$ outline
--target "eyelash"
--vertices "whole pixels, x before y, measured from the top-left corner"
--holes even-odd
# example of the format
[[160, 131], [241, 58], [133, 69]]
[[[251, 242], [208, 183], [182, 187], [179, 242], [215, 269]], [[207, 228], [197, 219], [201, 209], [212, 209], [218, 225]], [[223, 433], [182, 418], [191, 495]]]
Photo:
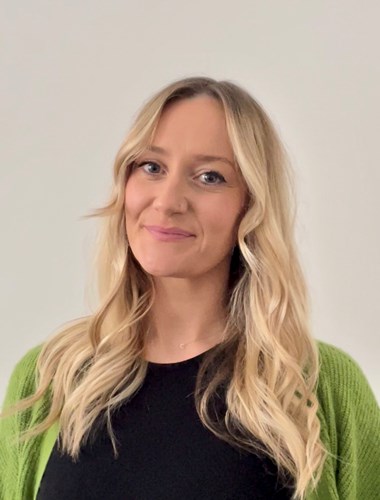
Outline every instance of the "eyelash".
[[[199, 176], [210, 174], [216, 175], [219, 178], [219, 182], [215, 183], [203, 183], [203, 184], [212, 186], [213, 185], [218, 185], [222, 184], [226, 182], [225, 178], [218, 172], [213, 170], [208, 171], [204, 172]], [[135, 166], [136, 168], [140, 168], [146, 165], [151, 164], [159, 166], [161, 169], [161, 167], [157, 162], [153, 161], [144, 161], [140, 163], [136, 163]], [[147, 172], [149, 176], [150, 175], [154, 175], [154, 174]]]

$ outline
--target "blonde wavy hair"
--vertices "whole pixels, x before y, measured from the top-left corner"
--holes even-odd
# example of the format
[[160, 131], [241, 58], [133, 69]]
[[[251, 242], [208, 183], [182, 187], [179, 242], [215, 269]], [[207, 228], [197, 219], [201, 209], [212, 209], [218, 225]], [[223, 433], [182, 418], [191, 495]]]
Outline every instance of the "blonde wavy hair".
[[[291, 168], [285, 150], [271, 121], [259, 103], [241, 87], [229, 81], [219, 81], [204, 77], [191, 77], [176, 81], [162, 89], [145, 103], [118, 152], [114, 164], [112, 193], [107, 204], [85, 217], [101, 217], [94, 267], [98, 304], [94, 313], [66, 324], [43, 344], [37, 363], [38, 384], [35, 393], [14, 406], [13, 411], [26, 410], [49, 392], [50, 406], [46, 418], [23, 435], [23, 439], [39, 434], [59, 420], [59, 446], [75, 460], [99, 420], [106, 424], [116, 457], [117, 448], [111, 422], [112, 412], [135, 393], [143, 384], [148, 362], [142, 358], [148, 326], [148, 317], [155, 295], [152, 277], [146, 274], [131, 253], [126, 236], [124, 202], [125, 186], [131, 167], [152, 140], [161, 114], [168, 103], [205, 94], [217, 100], [224, 109], [227, 129], [237, 163], [250, 194], [249, 201], [238, 229], [238, 243], [232, 256], [224, 340], [205, 354], [196, 379], [195, 402], [200, 421], [214, 434], [234, 446], [256, 453], [265, 453], [276, 462], [283, 479], [290, 476], [294, 487], [293, 499], [302, 499], [318, 484], [327, 452], [320, 438], [320, 423], [317, 415], [318, 401], [315, 392], [319, 371], [318, 347], [310, 332], [307, 288], [294, 243], [295, 199]], [[221, 391], [225, 392], [225, 412], [222, 418], [214, 411]]]

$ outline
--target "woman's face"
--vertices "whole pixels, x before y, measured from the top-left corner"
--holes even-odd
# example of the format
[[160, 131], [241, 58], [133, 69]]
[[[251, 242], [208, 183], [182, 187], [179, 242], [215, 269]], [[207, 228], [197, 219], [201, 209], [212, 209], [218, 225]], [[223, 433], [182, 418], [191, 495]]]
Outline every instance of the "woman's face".
[[244, 206], [246, 189], [233, 158], [233, 152], [227, 133], [223, 109], [217, 101], [207, 96], [198, 96], [172, 103], [164, 109], [151, 145], [137, 160], [127, 180], [125, 191], [126, 232], [131, 249], [135, 257], [146, 272], [157, 277], [196, 278], [211, 272], [228, 273], [232, 249], [235, 245], [238, 227]]

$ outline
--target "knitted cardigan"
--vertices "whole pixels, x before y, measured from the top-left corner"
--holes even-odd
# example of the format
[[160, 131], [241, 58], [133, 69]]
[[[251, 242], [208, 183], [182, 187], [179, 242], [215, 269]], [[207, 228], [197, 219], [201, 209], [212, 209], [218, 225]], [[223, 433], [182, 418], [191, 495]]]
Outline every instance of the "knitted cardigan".
[[[374, 395], [362, 370], [354, 359], [336, 346], [317, 340], [320, 356], [320, 371], [317, 389], [317, 395], [319, 403], [318, 415], [321, 423], [321, 440], [333, 456], [329, 455], [325, 462], [321, 478], [315, 490], [307, 495], [306, 500], [380, 500], [380, 410]], [[11, 437], [44, 418], [49, 407], [49, 398], [45, 397], [30, 409], [12, 416], [0, 419], [0, 500], [35, 500], [45, 467], [59, 432], [58, 422], [43, 433], [23, 443], [11, 444]], [[10, 378], [3, 408], [35, 391], [36, 362], [41, 346], [37, 346], [26, 353], [16, 366]]]

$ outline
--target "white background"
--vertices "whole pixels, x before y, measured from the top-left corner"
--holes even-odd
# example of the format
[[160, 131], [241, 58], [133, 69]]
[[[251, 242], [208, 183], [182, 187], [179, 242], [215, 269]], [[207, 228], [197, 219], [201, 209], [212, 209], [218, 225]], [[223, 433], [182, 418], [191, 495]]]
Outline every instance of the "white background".
[[379, 91], [380, 87], [379, 29], [380, 5], [378, 1], [273, 1], [155, 0], [69, 1], [2, 1], [0, 46], [1, 54], [1, 104], [0, 215], [1, 219], [0, 298], [1, 309], [0, 394], [2, 398], [14, 363], [30, 348], [43, 341], [63, 323], [88, 312], [84, 293], [95, 224], [80, 217], [107, 199], [114, 156], [138, 109], [151, 94], [174, 79], [198, 75], [231, 80], [243, 86], [263, 104], [275, 123], [289, 151], [296, 170], [299, 208], [297, 238], [312, 297], [314, 337], [339, 346], [353, 356], [363, 369], [378, 399], [380, 395], [379, 355], [380, 215]]

